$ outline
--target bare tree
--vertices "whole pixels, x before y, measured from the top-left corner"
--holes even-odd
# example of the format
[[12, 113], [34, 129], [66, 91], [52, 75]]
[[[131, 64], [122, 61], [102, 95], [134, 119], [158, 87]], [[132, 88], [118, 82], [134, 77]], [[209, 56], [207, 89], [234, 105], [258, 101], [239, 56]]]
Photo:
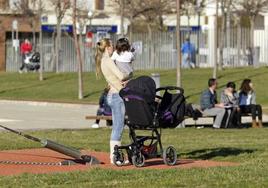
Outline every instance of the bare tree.
[[218, 43], [218, 11], [219, 7], [218, 9], [219, 2], [220, 1], [216, 0], [216, 11], [215, 26], [215, 38], [214, 36], [215, 40], [215, 44], [214, 59], [215, 63], [214, 61], [213, 75], [213, 79], [214, 77], [216, 80], [217, 76], [217, 72], [218, 62], [217, 63], [218, 57], [217, 53]]
[[[230, 48], [230, 30], [231, 16], [232, 6], [233, 0], [220, 0], [219, 3], [220, 3], [221, 17], [221, 36], [219, 39], [219, 64], [218, 69], [221, 70], [222, 70], [223, 66], [223, 52], [225, 41], [227, 41], [227, 48]], [[230, 61], [230, 59], [227, 60]]]
[[14, 3], [15, 8], [16, 6], [17, 11], [21, 13], [23, 16], [27, 17], [26, 21], [27, 21], [32, 30], [33, 39], [32, 44], [33, 42], [33, 49], [36, 50], [36, 30], [38, 23], [39, 25], [37, 10], [36, 5], [37, 7], [37, 0], [32, 0], [30, 5], [29, 0], [21, 0]]
[[181, 45], [180, 34], [180, 0], [177, 0], [176, 3], [177, 19], [177, 26], [176, 31], [177, 39], [176, 43], [177, 41], [177, 56], [178, 60], [177, 65], [177, 72], [176, 76], [177, 80], [177, 86], [180, 87], [182, 86], [181, 77], [181, 47], [180, 43]]
[[32, 0], [31, 3], [27, 0], [22, 0], [18, 2], [14, 5], [17, 7], [18, 11], [22, 13], [23, 15], [24, 16], [28, 18], [27, 21], [31, 28], [32, 28], [33, 42], [34, 51], [36, 51], [37, 44], [36, 43], [36, 31], [38, 24], [39, 26], [39, 45], [40, 61], [39, 80], [42, 81], [43, 79], [43, 51], [42, 44], [43, 46], [42, 35], [42, 14], [44, 10], [42, 0]]
[[252, 49], [254, 46], [254, 35], [255, 21], [257, 16], [262, 12], [264, 12], [268, 10], [268, 0], [237, 0], [235, 6], [237, 11], [239, 11], [241, 15], [244, 15], [249, 17], [250, 19], [250, 45]]
[[81, 32], [82, 34], [81, 24], [80, 27], [80, 32], [79, 30], [80, 36], [78, 40], [77, 33], [77, 21], [81, 15], [81, 12], [80, 15], [77, 6], [77, 0], [73, 0], [72, 3], [72, 12], [73, 28], [73, 32], [74, 40], [76, 51], [78, 70], [78, 98], [81, 99], [83, 98], [83, 80], [82, 76], [83, 68], [83, 61], [81, 51], [82, 39]]
[[43, 64], [44, 66], [43, 57], [43, 39], [42, 24], [42, 19], [43, 7], [42, 0], [39, 0], [38, 4], [38, 8], [37, 13], [38, 11], [38, 18], [40, 22], [40, 26], [39, 39], [39, 45], [40, 59], [40, 63], [39, 78], [40, 81], [43, 81]]
[[57, 74], [59, 71], [60, 56], [61, 44], [61, 34], [62, 36], [61, 29], [61, 24], [64, 17], [66, 13], [66, 12], [70, 7], [70, 0], [50, 0], [51, 3], [54, 8], [56, 15], [57, 22], [56, 27], [56, 39], [55, 48], [53, 56], [53, 66], [56, 70]]

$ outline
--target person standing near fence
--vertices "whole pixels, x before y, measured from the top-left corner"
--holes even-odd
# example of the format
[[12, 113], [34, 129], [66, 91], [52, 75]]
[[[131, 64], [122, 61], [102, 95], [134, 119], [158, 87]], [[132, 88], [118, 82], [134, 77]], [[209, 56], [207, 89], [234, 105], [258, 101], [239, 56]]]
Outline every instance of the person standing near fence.
[[182, 45], [182, 50], [181, 48], [182, 54], [182, 68], [195, 68], [196, 66], [195, 61], [195, 57], [196, 53], [195, 46], [190, 42], [190, 38], [186, 38], [185, 42]]
[[32, 45], [28, 39], [25, 39], [23, 43], [22, 43], [20, 47], [20, 51], [22, 56], [22, 64], [19, 70], [20, 73], [22, 73], [22, 72], [25, 67], [25, 61], [26, 55], [30, 53], [32, 50]]

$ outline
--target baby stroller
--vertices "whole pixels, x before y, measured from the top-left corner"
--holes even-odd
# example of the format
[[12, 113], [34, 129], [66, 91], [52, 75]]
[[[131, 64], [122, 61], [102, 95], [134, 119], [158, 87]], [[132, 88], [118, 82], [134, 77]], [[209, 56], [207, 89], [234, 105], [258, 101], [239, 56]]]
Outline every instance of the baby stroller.
[[28, 71], [35, 71], [39, 70], [40, 66], [40, 53], [38, 52], [33, 52], [35, 53], [30, 53], [26, 54], [26, 56], [24, 60], [25, 65]]
[[[114, 151], [113, 162], [118, 166], [123, 166], [125, 158], [123, 151], [126, 151], [128, 161], [137, 167], [143, 167], [146, 159], [162, 157], [165, 164], [168, 165], [175, 165], [177, 161], [177, 155], [176, 150], [172, 145], [164, 149], [161, 142], [161, 129], [166, 128], [174, 128], [184, 120], [185, 106], [185, 99], [183, 95], [184, 91], [182, 88], [167, 86], [169, 87], [162, 87], [157, 89], [154, 80], [147, 76], [143, 76], [130, 81], [125, 88], [120, 91], [120, 95], [124, 101], [126, 112], [125, 114], [126, 124], [129, 128], [129, 135], [131, 142], [129, 145], [121, 146], [115, 146]], [[142, 136], [136, 135], [136, 130], [152, 131], [150, 136]], [[160, 96], [155, 95], [159, 91], [164, 93]], [[172, 94], [172, 91], [177, 93]]]

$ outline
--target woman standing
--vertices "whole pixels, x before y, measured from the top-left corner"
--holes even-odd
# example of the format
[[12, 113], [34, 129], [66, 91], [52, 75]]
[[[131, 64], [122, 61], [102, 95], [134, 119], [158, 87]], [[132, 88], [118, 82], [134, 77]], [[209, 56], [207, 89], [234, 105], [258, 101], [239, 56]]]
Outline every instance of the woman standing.
[[110, 143], [110, 155], [111, 163], [113, 163], [113, 158], [114, 146], [118, 145], [119, 147], [121, 144], [121, 140], [124, 124], [124, 119], [125, 109], [124, 104], [122, 99], [119, 95], [119, 91], [123, 88], [122, 81], [126, 79], [129, 75], [124, 75], [117, 67], [111, 58], [113, 51], [113, 46], [111, 40], [105, 38], [100, 40], [97, 44], [97, 49], [95, 58], [96, 64], [96, 74], [98, 78], [102, 73], [105, 78], [110, 88], [109, 92], [107, 96], [107, 101], [112, 111], [112, 117], [113, 123], [111, 136]]
[[[242, 113], [251, 113], [252, 115], [252, 127], [256, 128], [259, 127], [263, 127], [262, 120], [262, 109], [261, 105], [256, 104], [256, 94], [254, 90], [253, 89], [253, 85], [250, 79], [246, 79], [242, 82], [239, 95], [239, 105]], [[258, 115], [258, 125], [256, 119], [256, 118]]]

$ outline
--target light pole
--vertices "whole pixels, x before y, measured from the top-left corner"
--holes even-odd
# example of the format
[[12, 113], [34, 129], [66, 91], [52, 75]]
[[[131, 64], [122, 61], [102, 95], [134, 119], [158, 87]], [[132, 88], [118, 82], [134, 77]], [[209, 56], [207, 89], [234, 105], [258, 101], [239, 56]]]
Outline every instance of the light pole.
[[89, 20], [89, 29], [91, 33], [92, 20], [93, 16], [93, 13], [94, 15], [93, 11], [89, 10], [88, 14]]

